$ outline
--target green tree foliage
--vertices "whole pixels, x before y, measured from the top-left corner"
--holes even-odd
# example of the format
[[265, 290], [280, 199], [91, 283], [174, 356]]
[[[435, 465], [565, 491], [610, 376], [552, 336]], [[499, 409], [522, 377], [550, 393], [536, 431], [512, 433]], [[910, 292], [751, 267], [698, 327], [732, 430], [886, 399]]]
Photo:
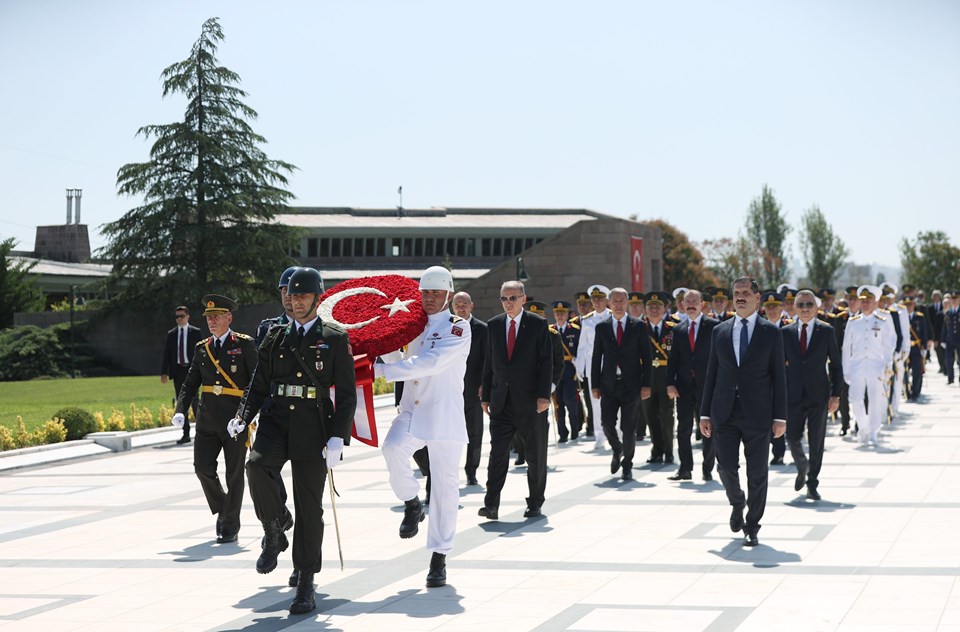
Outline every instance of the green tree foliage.
[[839, 236], [835, 233], [818, 206], [814, 205], [803, 214], [801, 222], [801, 246], [809, 283], [818, 288], [832, 287], [839, 271], [844, 266], [849, 255], [849, 250]]
[[258, 114], [242, 101], [248, 94], [239, 88], [240, 76], [219, 64], [215, 52], [224, 35], [216, 18], [206, 20], [188, 58], [163, 70], [163, 96], [180, 93], [188, 99], [182, 122], [141, 127], [136, 134], [155, 139], [147, 162], [126, 164], [119, 169], [117, 179], [119, 194], [142, 197], [144, 202], [102, 230], [109, 241], [103, 253], [114, 264], [114, 278], [129, 281], [122, 304], [131, 305], [195, 304], [204, 293], [214, 291], [239, 297], [241, 301], [274, 300], [276, 274], [292, 263], [290, 252], [298, 232], [273, 221], [293, 196], [285, 188], [294, 165], [269, 158], [259, 147], [267, 141], [253, 131], [248, 121], [256, 119]]
[[718, 280], [718, 284], [724, 287], [731, 287], [734, 280], [739, 277], [746, 275], [757, 279], [762, 285], [763, 265], [764, 261], [756, 247], [744, 237], [740, 236], [736, 239], [726, 238], [705, 241], [701, 244], [706, 260], [708, 269], [713, 273]]
[[928, 296], [933, 289], [944, 291], [952, 291], [960, 287], [960, 248], [952, 244], [947, 234], [942, 231], [927, 231], [918, 233], [914, 240], [903, 238], [900, 243], [901, 263], [903, 270], [902, 280], [925, 290]]
[[663, 261], [663, 286], [668, 290], [678, 287], [686, 287], [700, 289], [710, 285], [717, 285], [717, 276], [705, 266], [703, 253], [689, 240], [687, 235], [663, 219], [658, 219], [646, 223], [660, 228], [662, 237]]
[[16, 244], [13, 237], [0, 242], [0, 330], [13, 326], [15, 312], [32, 311], [42, 309], [42, 299], [33, 279], [29, 275], [30, 270], [35, 266], [36, 262], [28, 263], [10, 261], [10, 253]]
[[759, 249], [762, 263], [761, 272], [758, 280], [763, 287], [776, 287], [779, 283], [787, 281], [788, 271], [786, 239], [791, 229], [782, 210], [781, 205], [770, 188], [765, 183], [760, 196], [751, 201], [746, 218], [746, 237], [755, 248]]

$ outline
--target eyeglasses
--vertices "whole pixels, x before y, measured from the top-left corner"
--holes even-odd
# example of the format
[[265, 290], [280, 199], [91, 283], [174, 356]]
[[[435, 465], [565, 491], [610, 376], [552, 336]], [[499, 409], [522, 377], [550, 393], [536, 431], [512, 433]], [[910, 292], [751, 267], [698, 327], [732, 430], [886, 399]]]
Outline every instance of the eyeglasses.
[[179, 320], [182, 319], [187, 318], [187, 315], [185, 314], [175, 314], [175, 319]]
[[796, 307], [801, 309], [810, 308], [814, 307], [816, 305], [815, 302], [799, 302], [794, 304]]
[[500, 296], [500, 301], [503, 302], [514, 302], [521, 298], [521, 296]]

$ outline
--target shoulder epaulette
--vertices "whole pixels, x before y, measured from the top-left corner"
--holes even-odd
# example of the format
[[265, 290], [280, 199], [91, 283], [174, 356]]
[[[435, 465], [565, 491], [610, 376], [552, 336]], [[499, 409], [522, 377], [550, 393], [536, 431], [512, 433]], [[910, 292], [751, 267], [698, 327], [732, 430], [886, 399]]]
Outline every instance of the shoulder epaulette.
[[575, 329], [581, 329], [581, 327], [578, 323], [574, 323], [570, 322], [572, 323], [568, 323], [568, 327], [569, 326]]
[[918, 317], [923, 317], [924, 315], [925, 314], [921, 311], [915, 311], [915, 315], [920, 316]]
[[465, 320], [461, 318], [458, 316], [454, 315], [450, 317], [450, 322], [453, 323], [457, 323]]
[[595, 315], [596, 313], [595, 309], [584, 316], [583, 318], [589, 318]]
[[882, 321], [885, 321], [887, 317], [879, 313], [877, 313], [875, 314], [878, 319]]
[[246, 340], [253, 340], [255, 339], [251, 336], [243, 333], [238, 332], [234, 332], [237, 338], [238, 338]]
[[848, 320], [853, 321], [861, 318], [862, 316], [863, 315], [859, 313], [857, 314], [849, 317]]
[[201, 340], [196, 344], [196, 347], [200, 347], [205, 345], [206, 343], [211, 342], [214, 340], [214, 336], [208, 336], [208, 337]]
[[559, 332], [554, 324], [549, 324], [547, 329], [553, 333], [559, 333]]
[[674, 328], [678, 323], [671, 321], [667, 321], [664, 325], [668, 328]]

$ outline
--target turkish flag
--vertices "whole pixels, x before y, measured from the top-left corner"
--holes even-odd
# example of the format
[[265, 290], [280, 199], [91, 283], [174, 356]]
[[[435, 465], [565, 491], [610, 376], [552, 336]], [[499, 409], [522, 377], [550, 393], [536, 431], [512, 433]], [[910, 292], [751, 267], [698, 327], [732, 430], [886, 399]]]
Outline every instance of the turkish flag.
[[631, 236], [631, 253], [632, 275], [632, 290], [640, 292], [644, 291], [643, 282], [643, 269], [642, 246], [642, 237]]

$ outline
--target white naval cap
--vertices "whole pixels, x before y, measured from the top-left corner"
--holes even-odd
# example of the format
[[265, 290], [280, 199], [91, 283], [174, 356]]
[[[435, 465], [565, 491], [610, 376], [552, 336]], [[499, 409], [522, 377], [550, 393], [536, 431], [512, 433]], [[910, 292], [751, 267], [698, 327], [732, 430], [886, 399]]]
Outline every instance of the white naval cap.
[[881, 296], [881, 292], [880, 288], [875, 285], [863, 285], [858, 288], [857, 292], [858, 298], [866, 298], [868, 294], [872, 296], [875, 300], [879, 300]]
[[588, 287], [587, 291], [588, 295], [592, 298], [604, 298], [608, 296], [610, 292], [609, 288], [603, 285], [599, 284], [595, 284]]
[[688, 288], [683, 287], [679, 287], [675, 289], [674, 288], [672, 295], [674, 299], [678, 299], [676, 298], [681, 294], [685, 294], [690, 291], [689, 290]]

